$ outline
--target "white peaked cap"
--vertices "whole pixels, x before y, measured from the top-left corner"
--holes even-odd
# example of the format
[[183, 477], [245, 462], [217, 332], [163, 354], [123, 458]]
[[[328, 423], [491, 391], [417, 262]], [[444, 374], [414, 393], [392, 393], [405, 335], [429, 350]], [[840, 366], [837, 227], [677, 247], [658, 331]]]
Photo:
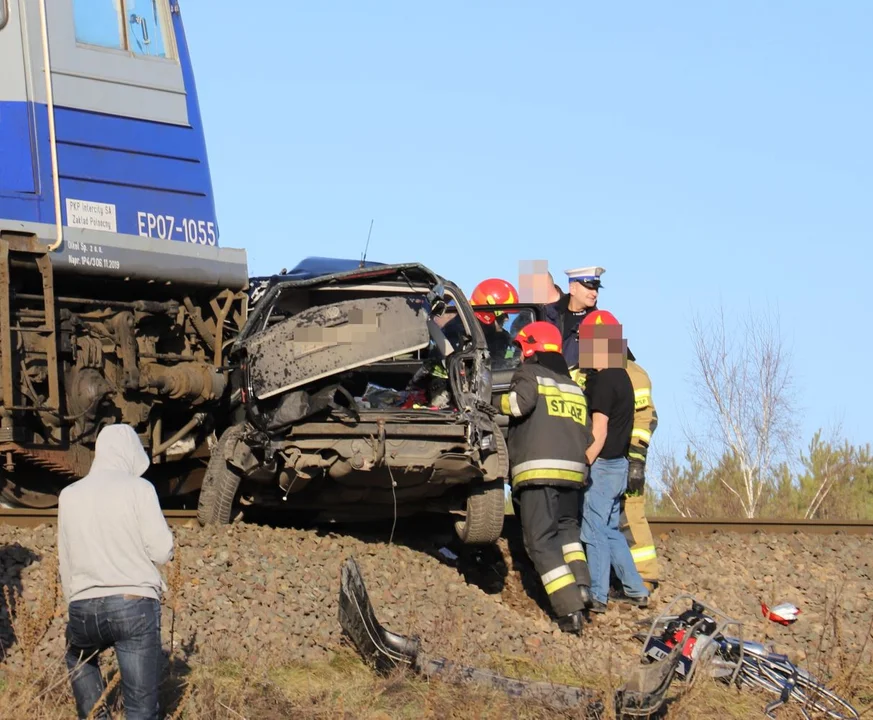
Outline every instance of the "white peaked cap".
[[583, 267], [565, 271], [569, 281], [590, 282], [599, 281], [601, 274], [605, 272], [605, 269], [601, 267], [591, 266], [587, 267]]

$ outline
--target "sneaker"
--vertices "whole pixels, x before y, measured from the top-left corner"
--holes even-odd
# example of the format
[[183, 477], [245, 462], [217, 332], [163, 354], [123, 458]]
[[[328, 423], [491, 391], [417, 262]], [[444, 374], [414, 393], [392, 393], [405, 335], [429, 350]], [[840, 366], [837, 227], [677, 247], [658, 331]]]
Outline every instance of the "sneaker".
[[595, 599], [592, 599], [589, 608], [588, 608], [590, 612], [599, 613], [601, 614], [607, 612], [607, 604], [599, 601]]
[[631, 605], [640, 608], [647, 608], [649, 604], [649, 596], [628, 596], [623, 594], [618, 596], [614, 599], [622, 604]]
[[560, 630], [563, 632], [580, 636], [582, 635], [583, 623], [582, 611], [576, 611], [565, 616], [559, 617], [557, 620], [557, 624]]
[[592, 598], [589, 587], [584, 585], [578, 585], [584, 606], [587, 607], [592, 603]]

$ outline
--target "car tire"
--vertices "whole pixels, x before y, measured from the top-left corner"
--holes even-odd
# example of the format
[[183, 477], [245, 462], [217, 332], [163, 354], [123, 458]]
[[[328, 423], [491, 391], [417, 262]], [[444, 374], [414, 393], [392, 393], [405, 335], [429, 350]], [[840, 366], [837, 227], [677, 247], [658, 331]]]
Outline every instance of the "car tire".
[[455, 529], [462, 542], [468, 545], [478, 545], [495, 543], [501, 535], [503, 527], [505, 507], [504, 482], [499, 480], [478, 483], [471, 488], [471, 493], [467, 500], [466, 515], [465, 520], [456, 522]]
[[229, 524], [241, 478], [228, 463], [226, 458], [227, 450], [235, 445], [242, 437], [245, 430], [244, 426], [232, 426], [224, 431], [212, 451], [203, 482], [198, 502], [198, 520], [201, 526], [209, 524]]

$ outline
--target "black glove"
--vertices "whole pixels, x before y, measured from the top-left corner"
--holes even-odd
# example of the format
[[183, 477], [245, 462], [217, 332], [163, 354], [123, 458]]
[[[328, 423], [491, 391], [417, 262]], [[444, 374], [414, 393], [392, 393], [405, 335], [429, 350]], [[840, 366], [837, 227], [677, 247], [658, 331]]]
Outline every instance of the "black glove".
[[637, 459], [630, 459], [628, 472], [627, 491], [628, 494], [637, 494], [642, 495], [644, 490], [645, 482], [645, 463]]

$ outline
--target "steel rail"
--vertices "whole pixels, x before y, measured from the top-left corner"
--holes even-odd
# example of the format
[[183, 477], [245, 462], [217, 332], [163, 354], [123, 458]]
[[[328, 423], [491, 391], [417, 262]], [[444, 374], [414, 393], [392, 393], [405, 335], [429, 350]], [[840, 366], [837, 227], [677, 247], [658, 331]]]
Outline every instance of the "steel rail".
[[[9, 525], [28, 528], [46, 524], [51, 525], [57, 523], [57, 509], [0, 508], [0, 525]], [[197, 510], [164, 510], [163, 513], [169, 525], [197, 525]]]
[[[767, 534], [809, 534], [826, 535], [839, 534], [868, 535], [873, 534], [873, 522], [804, 520], [767, 520], [736, 518], [707, 519], [651, 517], [646, 519], [654, 535], [676, 532], [681, 535], [710, 533]], [[54, 524], [57, 520], [57, 509], [0, 508], [0, 525], [11, 525], [21, 527], [35, 527], [42, 524]], [[198, 525], [196, 510], [164, 510], [163, 513], [169, 525]]]
[[815, 534], [820, 535], [841, 534], [864, 535], [873, 534], [873, 522], [775, 519], [718, 518], [710, 519], [687, 518], [648, 517], [647, 521], [653, 533], [660, 534], [674, 532], [680, 534], [727, 533], [751, 534], [756, 533], [779, 534]]

